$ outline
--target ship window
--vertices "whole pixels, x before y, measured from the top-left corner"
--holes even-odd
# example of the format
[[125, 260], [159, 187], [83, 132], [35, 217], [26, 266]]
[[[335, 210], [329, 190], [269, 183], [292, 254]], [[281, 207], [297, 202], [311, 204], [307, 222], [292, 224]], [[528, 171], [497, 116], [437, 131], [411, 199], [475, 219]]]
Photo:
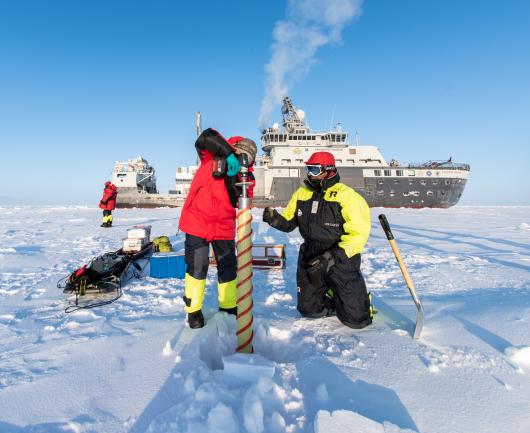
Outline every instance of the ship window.
[[391, 176], [391, 170], [384, 170], [384, 176]]
[[301, 139], [304, 141], [306, 141], [307, 137], [306, 136], [302, 136]]
[[425, 180], [421, 180], [420, 183], [421, 185], [425, 186], [426, 185], [426, 181]]
[[409, 176], [415, 176], [415, 170], [409, 170], [408, 173]]
[[350, 159], [345, 160], [348, 161], [346, 162], [352, 165], [354, 165], [355, 161], [356, 160]]
[[335, 136], [336, 138], [335, 134], [331, 134], [331, 141], [334, 142], [335, 142]]
[[403, 176], [403, 170], [396, 170], [396, 176]]
[[377, 176], [381, 176], [381, 170], [376, 169], [375, 171], [374, 169], [374, 175]]
[[283, 159], [281, 160], [282, 164], [289, 164], [291, 163], [291, 159]]
[[335, 162], [338, 163], [342, 163], [342, 159], [336, 159]]
[[432, 180], [431, 184], [433, 185], [437, 185], [438, 184], [438, 180]]
[[118, 173], [117, 176], [119, 178], [128, 176], [126, 174], [122, 173]]
[[356, 149], [352, 148], [350, 148], [349, 151], [350, 154], [356, 154]]

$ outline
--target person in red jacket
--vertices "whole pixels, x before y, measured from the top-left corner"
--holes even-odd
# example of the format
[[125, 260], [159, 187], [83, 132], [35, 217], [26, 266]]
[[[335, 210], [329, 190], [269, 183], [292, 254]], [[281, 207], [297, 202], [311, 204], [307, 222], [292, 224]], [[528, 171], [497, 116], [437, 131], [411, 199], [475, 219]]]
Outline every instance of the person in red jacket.
[[226, 140], [216, 131], [209, 128], [198, 137], [195, 144], [201, 163], [194, 177], [179, 220], [179, 229], [185, 233], [185, 257], [186, 265], [184, 302], [189, 328], [200, 328], [204, 326], [204, 318], [202, 312], [209, 260], [209, 245], [211, 244], [217, 264], [218, 276], [218, 294], [219, 310], [237, 315], [237, 289], [236, 285], [237, 265], [235, 250], [236, 209], [241, 189], [236, 184], [239, 180], [240, 163], [237, 155], [244, 153], [248, 154], [250, 166], [254, 162], [256, 154], [256, 145], [252, 140], [238, 136]]
[[104, 187], [102, 199], [100, 201], [99, 206], [103, 211], [103, 218], [102, 222], [101, 227], [111, 227], [113, 219], [112, 212], [116, 206], [117, 191], [117, 187], [109, 181], [106, 181]]

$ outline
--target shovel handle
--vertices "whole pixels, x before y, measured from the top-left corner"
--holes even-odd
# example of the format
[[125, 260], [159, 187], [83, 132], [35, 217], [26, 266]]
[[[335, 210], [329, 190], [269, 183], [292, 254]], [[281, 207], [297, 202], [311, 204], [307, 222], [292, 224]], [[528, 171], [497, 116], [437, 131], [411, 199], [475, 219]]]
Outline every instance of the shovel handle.
[[385, 233], [389, 241], [394, 239], [394, 237], [387, 219], [385, 215], [384, 214], [380, 214], [378, 218]]

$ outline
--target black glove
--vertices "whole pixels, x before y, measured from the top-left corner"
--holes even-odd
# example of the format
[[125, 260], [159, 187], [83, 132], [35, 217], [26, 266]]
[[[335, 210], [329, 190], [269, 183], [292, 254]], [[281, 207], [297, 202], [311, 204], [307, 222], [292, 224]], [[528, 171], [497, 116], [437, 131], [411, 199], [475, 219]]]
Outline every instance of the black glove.
[[325, 272], [327, 273], [329, 271], [331, 267], [335, 265], [335, 258], [333, 254], [329, 251], [325, 251], [322, 255], [318, 256], [309, 262], [309, 266], [316, 266], [320, 268]]
[[335, 259], [333, 255], [329, 250], [324, 253], [316, 257], [310, 261], [309, 260], [307, 270], [311, 283], [316, 287], [322, 287], [325, 283], [325, 277], [328, 273], [331, 267], [335, 265]]
[[335, 261], [335, 263], [348, 263], [350, 259], [348, 257], [346, 254], [345, 250], [342, 248], [337, 246], [337, 247], [331, 250], [330, 251]]
[[274, 209], [270, 207], [266, 207], [264, 210], [263, 215], [263, 221], [271, 225], [277, 220], [279, 215], [278, 212]]

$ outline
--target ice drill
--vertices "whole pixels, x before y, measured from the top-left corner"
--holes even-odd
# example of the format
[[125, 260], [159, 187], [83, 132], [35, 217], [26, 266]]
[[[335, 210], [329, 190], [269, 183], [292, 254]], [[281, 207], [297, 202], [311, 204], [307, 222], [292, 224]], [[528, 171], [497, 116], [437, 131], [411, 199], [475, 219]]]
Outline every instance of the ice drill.
[[239, 197], [237, 215], [237, 333], [237, 352], [249, 353], [253, 353], [253, 316], [252, 312], [253, 304], [252, 294], [253, 290], [252, 279], [253, 275], [252, 258], [252, 225], [251, 200], [248, 196], [247, 187], [253, 183], [248, 182], [248, 169], [249, 163], [247, 154], [241, 154], [239, 158], [241, 165], [241, 182], [236, 184], [242, 188], [242, 193]]

